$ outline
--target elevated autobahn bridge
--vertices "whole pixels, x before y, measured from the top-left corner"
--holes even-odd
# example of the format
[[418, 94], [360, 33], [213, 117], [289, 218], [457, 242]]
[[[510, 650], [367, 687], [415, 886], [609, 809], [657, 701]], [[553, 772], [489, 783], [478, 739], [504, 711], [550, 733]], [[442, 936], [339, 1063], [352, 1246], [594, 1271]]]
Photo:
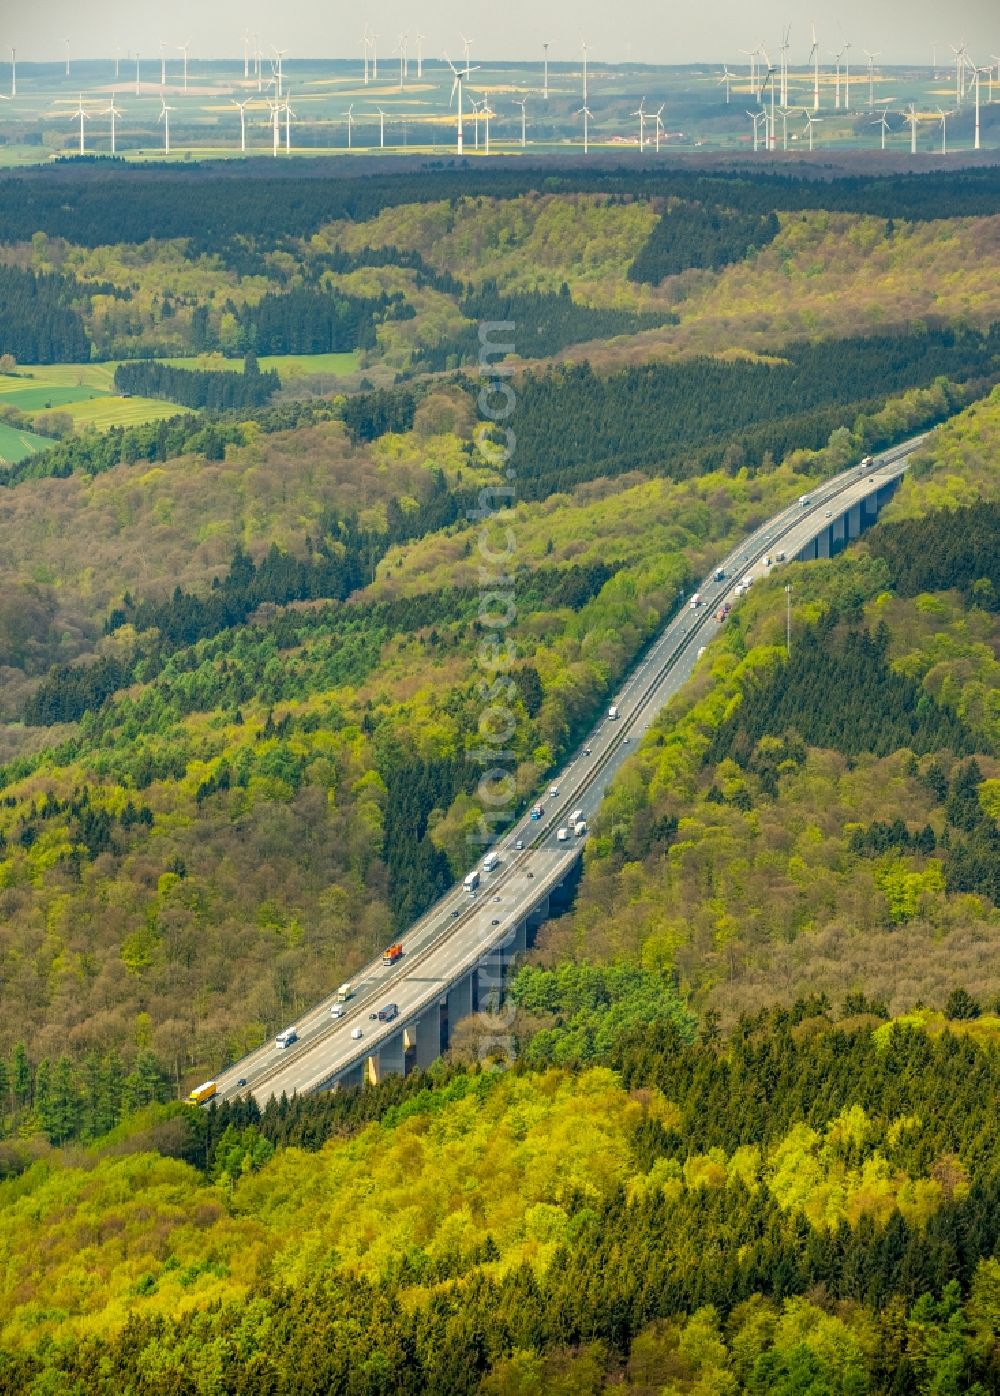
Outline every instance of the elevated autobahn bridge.
[[[768, 575], [784, 562], [833, 556], [871, 524], [895, 490], [922, 435], [876, 457], [869, 467], [854, 467], [811, 489], [740, 543], [700, 585], [701, 606], [685, 605], [648, 648], [613, 701], [619, 716], [602, 719], [540, 796], [545, 816], [533, 821], [527, 811], [496, 846], [501, 858], [494, 872], [483, 875], [474, 897], [460, 883], [439, 900], [401, 937], [406, 952], [395, 965], [373, 962], [352, 979], [353, 995], [333, 1016], [335, 997], [327, 997], [295, 1021], [296, 1039], [284, 1048], [271, 1041], [219, 1074], [216, 1099], [251, 1094], [263, 1105], [271, 1095], [315, 1092], [428, 1065], [441, 1054], [456, 1023], [472, 1012], [500, 1002], [515, 962], [524, 955], [532, 930], [549, 915], [550, 902], [574, 871], [586, 839], [574, 837], [568, 815], [581, 810], [584, 822], [592, 819], [615, 775], [664, 706], [690, 676], [700, 650], [717, 628], [716, 612], [750, 580]], [[377, 1013], [391, 1003], [397, 1009], [390, 1021], [380, 1021]], [[570, 827], [569, 838], [558, 839], [558, 830]]]

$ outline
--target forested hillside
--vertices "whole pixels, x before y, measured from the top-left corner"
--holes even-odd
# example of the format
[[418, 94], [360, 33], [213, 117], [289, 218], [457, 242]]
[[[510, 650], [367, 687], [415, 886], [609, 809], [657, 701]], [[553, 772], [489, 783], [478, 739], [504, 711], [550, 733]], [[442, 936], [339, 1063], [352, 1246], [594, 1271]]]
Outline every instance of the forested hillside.
[[[864, 542], [836, 560], [783, 571], [740, 604], [707, 653], [685, 699], [670, 709], [612, 792], [600, 816], [576, 912], [547, 931], [547, 955], [635, 955], [645, 964], [675, 969], [698, 1001], [730, 1015], [816, 988], [837, 996], [863, 988], [898, 1009], [920, 998], [942, 1007], [953, 987], [975, 982], [988, 1000], [1000, 993], [996, 943], [998, 920], [998, 687], [995, 511], [1000, 402], [997, 393], [933, 434], [886, 516]], [[785, 581], [792, 584], [792, 655], [785, 658]]]
[[[920, 1025], [884, 1021], [884, 1008], [858, 994], [836, 1011], [817, 998], [742, 1022], [727, 1042], [709, 1028], [696, 1039], [666, 982], [569, 973], [521, 975], [515, 995], [551, 1022], [536, 1039], [564, 1065], [534, 1063], [530, 1031], [523, 1039], [528, 1064], [511, 1073], [457, 1067], [336, 1096], [210, 1111], [150, 1110], [82, 1157], [7, 1147], [8, 1182], [0, 1184], [0, 1390], [170, 1391], [523, 1393], [620, 1391], [989, 1393], [999, 1382], [997, 1127], [1000, 1019]], [[654, 1018], [630, 1023], [626, 1001], [639, 990]]]

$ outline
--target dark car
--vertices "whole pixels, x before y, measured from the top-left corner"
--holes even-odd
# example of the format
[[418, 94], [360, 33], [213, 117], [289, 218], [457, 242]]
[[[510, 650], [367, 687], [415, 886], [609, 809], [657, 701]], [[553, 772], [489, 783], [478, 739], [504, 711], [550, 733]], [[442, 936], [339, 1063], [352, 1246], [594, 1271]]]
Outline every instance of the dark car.
[[501, 922], [500, 918], [492, 918], [492, 926], [500, 926]]

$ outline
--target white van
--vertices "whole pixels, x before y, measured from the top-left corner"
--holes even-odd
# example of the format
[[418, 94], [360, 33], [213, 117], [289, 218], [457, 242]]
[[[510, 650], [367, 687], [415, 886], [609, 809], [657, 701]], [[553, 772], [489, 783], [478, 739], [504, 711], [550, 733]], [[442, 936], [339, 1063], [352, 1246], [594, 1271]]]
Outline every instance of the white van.
[[568, 827], [563, 826], [558, 829], [557, 834], [557, 840], [561, 842], [565, 842], [569, 840], [570, 835], [570, 831]]

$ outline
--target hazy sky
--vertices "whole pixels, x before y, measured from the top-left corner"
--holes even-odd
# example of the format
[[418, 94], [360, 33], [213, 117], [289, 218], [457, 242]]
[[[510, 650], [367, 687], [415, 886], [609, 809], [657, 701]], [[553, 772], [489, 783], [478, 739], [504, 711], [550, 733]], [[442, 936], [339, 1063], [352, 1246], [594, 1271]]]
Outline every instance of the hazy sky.
[[882, 62], [929, 63], [935, 41], [940, 65], [952, 56], [948, 45], [964, 39], [974, 60], [983, 67], [1000, 48], [1000, 0], [841, 0], [834, 4], [810, 0], [799, 10], [786, 0], [759, 0], [753, 5], [732, 0], [704, 0], [679, 7], [657, 0], [612, 3], [589, 0], [504, 0], [498, 4], [451, 0], [364, 0], [335, 8], [322, 0], [163, 0], [158, 5], [146, 0], [0, 0], [0, 57], [14, 44], [23, 59], [63, 59], [67, 37], [74, 56], [95, 57], [121, 50], [155, 58], [160, 38], [172, 45], [191, 38], [191, 57], [216, 58], [241, 54], [243, 29], [259, 32], [261, 45], [286, 47], [290, 57], [349, 57], [360, 52], [359, 34], [366, 20], [379, 36], [379, 57], [388, 59], [401, 30], [424, 32], [424, 56], [439, 57], [444, 47], [454, 56], [461, 52], [460, 30], [473, 39], [473, 61], [490, 56], [531, 59], [549, 39], [552, 59], [577, 59], [581, 36], [587, 40], [593, 61], [735, 62], [760, 39], [776, 51], [784, 24], [792, 24], [790, 62], [804, 63], [809, 53], [811, 20], [815, 17], [823, 60], [847, 38], [859, 67], [865, 61], [862, 49], [880, 50]]

